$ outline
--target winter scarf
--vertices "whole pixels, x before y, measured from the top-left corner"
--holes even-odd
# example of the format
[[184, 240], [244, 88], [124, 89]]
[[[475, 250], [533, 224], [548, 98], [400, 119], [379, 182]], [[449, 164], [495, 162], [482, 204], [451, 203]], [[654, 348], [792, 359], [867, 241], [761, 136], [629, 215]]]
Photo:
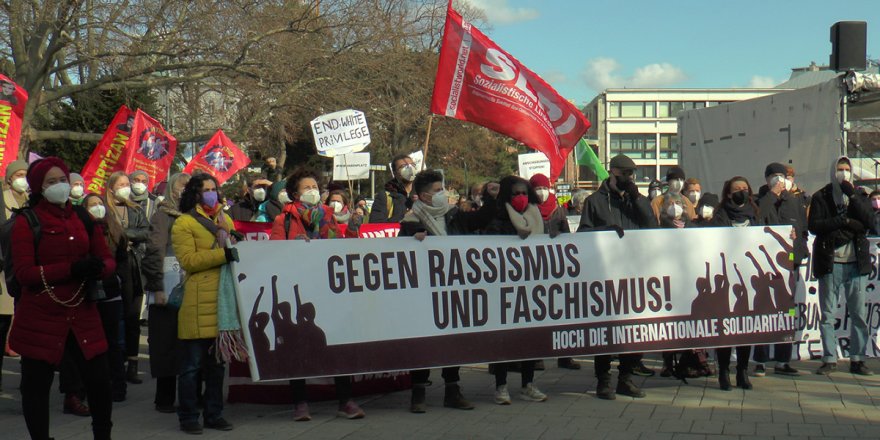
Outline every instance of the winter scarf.
[[504, 203], [512, 224], [517, 231], [520, 237], [524, 238], [532, 235], [544, 233], [544, 224], [540, 211], [537, 206], [533, 204], [529, 204], [524, 213], [517, 212], [509, 203]]
[[556, 196], [551, 193], [546, 201], [538, 205], [542, 217], [545, 221], [549, 220], [552, 215], [558, 206], [558, 202]]
[[447, 236], [447, 231], [445, 217], [446, 213], [452, 208], [448, 204], [438, 207], [430, 206], [424, 203], [420, 200], [416, 200], [413, 204], [411, 211], [425, 226], [432, 235], [439, 236]]
[[300, 201], [296, 201], [295, 206], [300, 216], [308, 238], [313, 239], [321, 239], [336, 238], [338, 230], [337, 228], [331, 227], [334, 222], [332, 214], [328, 215], [324, 205], [320, 204], [309, 206]]

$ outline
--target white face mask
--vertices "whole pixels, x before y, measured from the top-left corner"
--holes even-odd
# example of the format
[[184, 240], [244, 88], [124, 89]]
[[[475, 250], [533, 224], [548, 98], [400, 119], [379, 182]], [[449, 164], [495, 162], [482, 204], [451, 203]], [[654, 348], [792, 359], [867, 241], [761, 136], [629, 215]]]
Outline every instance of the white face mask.
[[688, 199], [695, 205], [697, 204], [700, 198], [701, 193], [698, 191], [692, 191], [687, 194]]
[[93, 205], [92, 207], [88, 208], [88, 212], [96, 219], [103, 219], [106, 213], [106, 209], [104, 205]]
[[70, 193], [71, 197], [79, 199], [80, 198], [84, 195], [84, 189], [82, 185], [76, 185], [71, 187], [71, 191]]
[[320, 192], [316, 189], [310, 189], [301, 194], [299, 198], [300, 201], [308, 205], [315, 205], [319, 203], [321, 196]]
[[837, 172], [836, 170], [835, 176], [838, 182], [842, 184], [843, 181], [852, 182], [852, 175], [851, 171], [842, 171], [838, 170]]
[[784, 176], [779, 175], [775, 175], [770, 178], [768, 182], [768, 186], [771, 188], [775, 188], [777, 185], [783, 181], [787, 182], [787, 181], [784, 177]]
[[668, 192], [675, 194], [681, 193], [680, 192], [683, 187], [684, 181], [681, 179], [674, 179], [669, 182]]
[[328, 204], [333, 210], [335, 214], [338, 214], [342, 212], [343, 208], [343, 203], [338, 201], [332, 201]]
[[448, 205], [448, 197], [445, 190], [442, 190], [435, 193], [432, 197], [431, 202], [431, 206], [436, 207], [440, 207], [444, 205]]
[[667, 209], [667, 213], [670, 217], [675, 219], [679, 219], [683, 213], [683, 207], [677, 204], [672, 204], [674, 205], [670, 205]]
[[705, 219], [711, 219], [714, 213], [714, 208], [710, 206], [703, 206], [700, 213], [701, 217]]
[[278, 201], [283, 204], [287, 204], [292, 202], [292, 201], [289, 197], [288, 193], [285, 191], [281, 191], [278, 197]]
[[147, 185], [143, 183], [137, 182], [136, 182], [131, 185], [131, 191], [136, 195], [142, 195], [146, 192], [147, 188]]
[[542, 204], [548, 200], [550, 193], [548, 189], [537, 189], [536, 192]]
[[417, 174], [415, 164], [408, 164], [401, 168], [399, 172], [401, 179], [407, 182], [412, 182]]
[[25, 177], [20, 177], [13, 180], [11, 185], [14, 190], [19, 193], [24, 193], [30, 188]]
[[263, 188], [257, 188], [253, 190], [253, 197], [255, 201], [262, 202], [265, 200], [266, 196], [266, 190]]
[[791, 191], [794, 185], [793, 181], [788, 179], [786, 179], [784, 184], [786, 192], [787, 191]]
[[60, 182], [43, 189], [43, 195], [50, 203], [58, 205], [65, 204], [69, 200], [70, 194], [70, 185], [66, 182]]
[[115, 196], [120, 200], [124, 200], [129, 198], [131, 194], [131, 188], [129, 187], [123, 187], [114, 191]]

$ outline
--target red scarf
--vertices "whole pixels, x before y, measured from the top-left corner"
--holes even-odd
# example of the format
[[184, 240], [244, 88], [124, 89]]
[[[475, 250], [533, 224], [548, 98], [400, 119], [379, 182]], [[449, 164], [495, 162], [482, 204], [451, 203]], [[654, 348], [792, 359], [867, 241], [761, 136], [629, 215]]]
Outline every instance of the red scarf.
[[555, 210], [558, 206], [557, 198], [551, 193], [548, 198], [545, 202], [538, 205], [540, 212], [544, 221], [548, 221]]
[[214, 208], [211, 208], [206, 205], [200, 203], [200, 206], [207, 216], [212, 219], [215, 219], [218, 213], [222, 210], [223, 206], [219, 201]]

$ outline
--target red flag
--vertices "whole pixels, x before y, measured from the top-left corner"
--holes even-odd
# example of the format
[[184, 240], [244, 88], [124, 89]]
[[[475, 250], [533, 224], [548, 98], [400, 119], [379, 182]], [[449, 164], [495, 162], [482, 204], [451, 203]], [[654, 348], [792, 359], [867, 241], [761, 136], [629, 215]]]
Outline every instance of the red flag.
[[131, 138], [123, 155], [123, 169], [127, 174], [138, 170], [146, 172], [151, 182], [157, 182], [165, 179], [176, 154], [177, 140], [163, 128], [159, 122], [140, 110], [136, 110], [134, 119]]
[[236, 173], [247, 166], [250, 162], [249, 157], [236, 146], [225, 134], [222, 130], [218, 130], [215, 134], [202, 149], [187, 165], [183, 171], [190, 174], [196, 171], [198, 171], [210, 174], [216, 178], [221, 185]]
[[83, 169], [82, 174], [87, 192], [98, 194], [103, 194], [107, 180], [113, 172], [124, 170], [124, 164], [121, 160], [131, 137], [131, 132], [134, 121], [134, 113], [124, 105], [120, 107]]
[[547, 156], [551, 164], [551, 181], [555, 181], [561, 172], [566, 158], [590, 125], [584, 115], [572, 104], [563, 98], [544, 81], [461, 17], [450, 5], [447, 14], [437, 75], [433, 92], [431, 109], [433, 113], [475, 123], [515, 139]]
[[5, 175], [6, 167], [18, 158], [23, 115], [28, 98], [28, 93], [7, 76], [0, 74], [0, 176]]

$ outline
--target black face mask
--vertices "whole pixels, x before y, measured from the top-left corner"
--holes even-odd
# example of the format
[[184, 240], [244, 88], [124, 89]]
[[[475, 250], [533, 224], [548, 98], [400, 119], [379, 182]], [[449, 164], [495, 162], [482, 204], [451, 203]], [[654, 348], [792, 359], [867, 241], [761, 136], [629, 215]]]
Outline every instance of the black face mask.
[[739, 206], [745, 204], [748, 198], [748, 192], [745, 190], [744, 190], [733, 193], [731, 196], [733, 203]]

